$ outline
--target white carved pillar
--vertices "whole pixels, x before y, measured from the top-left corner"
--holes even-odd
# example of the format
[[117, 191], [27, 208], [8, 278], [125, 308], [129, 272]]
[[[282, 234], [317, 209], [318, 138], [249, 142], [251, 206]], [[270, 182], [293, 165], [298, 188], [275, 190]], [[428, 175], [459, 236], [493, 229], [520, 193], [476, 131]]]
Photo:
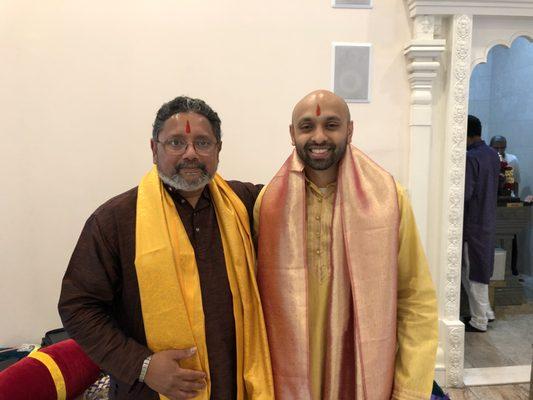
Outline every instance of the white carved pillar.
[[427, 253], [429, 188], [430, 178], [430, 162], [432, 127], [432, 86], [439, 67], [439, 58], [445, 47], [445, 39], [434, 39], [436, 17], [427, 15], [415, 17], [414, 24], [414, 38], [405, 49], [404, 53], [408, 61], [408, 78], [411, 85], [410, 136], [409, 179], [408, 188], [419, 231], [424, 247]]
[[440, 269], [439, 283], [439, 307], [440, 325], [445, 367], [445, 385], [449, 387], [458, 387], [463, 385], [464, 354], [464, 325], [459, 319], [460, 301], [463, 211], [464, 203], [464, 178], [466, 151], [466, 134], [468, 107], [468, 97], [470, 73], [470, 63], [472, 40], [472, 15], [454, 15], [451, 23], [450, 66], [447, 79], [448, 83], [446, 115], [446, 125], [444, 151], [444, 169], [442, 209], [442, 247], [440, 264], [445, 267]]

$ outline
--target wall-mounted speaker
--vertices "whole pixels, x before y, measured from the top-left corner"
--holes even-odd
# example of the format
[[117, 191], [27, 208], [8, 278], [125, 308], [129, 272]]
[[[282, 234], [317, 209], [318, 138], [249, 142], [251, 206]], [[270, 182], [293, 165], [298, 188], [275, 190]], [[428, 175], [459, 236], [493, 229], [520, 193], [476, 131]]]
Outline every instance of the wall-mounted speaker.
[[372, 6], [372, 0], [332, 0], [332, 6], [335, 8], [371, 8]]
[[370, 102], [370, 76], [371, 44], [333, 43], [332, 48], [333, 58], [333, 89], [334, 93], [343, 98], [348, 102]]

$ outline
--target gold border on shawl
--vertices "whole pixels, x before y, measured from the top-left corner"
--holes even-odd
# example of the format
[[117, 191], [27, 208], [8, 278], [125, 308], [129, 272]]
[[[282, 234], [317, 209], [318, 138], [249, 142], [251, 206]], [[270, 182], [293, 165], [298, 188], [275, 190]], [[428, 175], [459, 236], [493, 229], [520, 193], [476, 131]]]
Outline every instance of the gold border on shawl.
[[[305, 179], [303, 173], [303, 166], [294, 152], [287, 160], [269, 184], [264, 192], [259, 212], [258, 283], [260, 289], [271, 351], [276, 397], [282, 399], [295, 399], [304, 400], [311, 399], [309, 353], [309, 333], [307, 310], [306, 233]], [[288, 195], [296, 193], [303, 201], [287, 204]]]

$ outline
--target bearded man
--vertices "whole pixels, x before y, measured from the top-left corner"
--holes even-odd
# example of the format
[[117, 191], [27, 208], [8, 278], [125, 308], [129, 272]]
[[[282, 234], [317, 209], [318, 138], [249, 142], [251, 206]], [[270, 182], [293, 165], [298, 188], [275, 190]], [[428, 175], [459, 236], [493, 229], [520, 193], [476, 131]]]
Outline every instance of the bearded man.
[[181, 96], [165, 104], [159, 109], [154, 123], [151, 144], [154, 166], [138, 186], [108, 201], [93, 213], [84, 227], [63, 280], [59, 311], [66, 330], [101, 368], [110, 374], [112, 379], [110, 395], [111, 399], [155, 399], [159, 398], [182, 399], [273, 399], [270, 361], [263, 316], [255, 279], [255, 257], [250, 227], [253, 204], [261, 187], [235, 181], [224, 181], [216, 172], [222, 143], [219, 116], [204, 101]]
[[429, 399], [431, 394], [437, 345], [437, 313], [435, 292], [407, 196], [401, 186], [385, 171], [352, 145], [353, 124], [346, 102], [333, 93], [321, 90], [310, 93], [298, 102], [293, 110], [290, 134], [295, 150], [259, 197], [254, 210], [258, 239], [258, 279], [269, 340], [276, 398], [307, 400], [371, 399], [376, 400], [405, 399]]

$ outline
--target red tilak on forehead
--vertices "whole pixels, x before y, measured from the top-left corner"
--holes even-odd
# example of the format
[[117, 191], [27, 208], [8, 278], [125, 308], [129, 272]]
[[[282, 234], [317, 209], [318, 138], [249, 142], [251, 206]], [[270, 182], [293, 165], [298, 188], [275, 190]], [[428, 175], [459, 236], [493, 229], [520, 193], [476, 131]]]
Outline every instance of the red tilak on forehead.
[[185, 131], [187, 134], [191, 133], [191, 129], [190, 124], [188, 119], [186, 122], [186, 126]]
[[317, 104], [316, 111], [316, 115], [317, 117], [321, 115], [321, 110], [319, 104]]

